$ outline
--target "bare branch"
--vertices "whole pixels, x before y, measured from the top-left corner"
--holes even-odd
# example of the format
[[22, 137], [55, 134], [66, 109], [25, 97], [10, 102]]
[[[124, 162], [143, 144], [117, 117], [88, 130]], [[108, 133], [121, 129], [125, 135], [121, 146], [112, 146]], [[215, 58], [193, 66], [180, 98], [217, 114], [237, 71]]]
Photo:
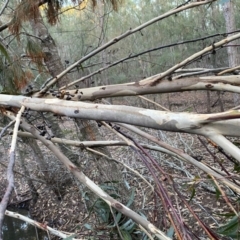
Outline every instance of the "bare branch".
[[240, 69], [240, 65], [232, 68], [230, 68], [225, 70], [217, 74], [218, 76], [231, 72], [233, 72]]
[[166, 149], [170, 152], [170, 155], [174, 156], [188, 162], [189, 163], [200, 169], [204, 172], [215, 177], [217, 179], [221, 181], [226, 185], [235, 190], [235, 191], [240, 193], [240, 188], [235, 184], [230, 181], [223, 176], [219, 174], [212, 170], [204, 164], [200, 162], [199, 162], [181, 150], [173, 147], [153, 136], [137, 128], [136, 127], [121, 123], [117, 125], [122, 126], [145, 138], [146, 138], [162, 147]]
[[240, 38], [240, 33], [233, 35], [222, 40], [211, 45], [200, 51], [196, 53], [195, 53], [186, 59], [172, 67], [166, 71], [160, 74], [159, 74], [141, 81], [144, 83], [151, 83], [152, 86], [154, 86], [158, 84], [163, 78], [171, 74], [176, 70], [184, 66], [188, 63], [200, 57], [204, 54], [212, 51], [226, 44], [239, 38]]
[[[10, 211], [6, 210], [5, 213], [5, 215], [18, 219], [19, 219], [28, 223], [32, 225], [45, 231], [47, 231], [54, 235], [58, 237], [65, 238], [69, 237], [74, 234], [68, 234], [68, 235], [62, 232], [52, 228], [42, 223], [40, 223], [27, 217], [17, 213]], [[74, 240], [74, 238], [72, 239]]]
[[[57, 91], [53, 93], [49, 92], [44, 95], [44, 98], [56, 98], [56, 94], [60, 96], [60, 98], [64, 99], [68, 99], [70, 97], [72, 101], [78, 101], [93, 100], [110, 97], [127, 96], [131, 96], [162, 93], [178, 92], [200, 90], [223, 91], [231, 92], [240, 93], [240, 88], [239, 83], [240, 75], [220, 76], [194, 77], [190, 78], [186, 78], [178, 80], [177, 78], [181, 77], [181, 75], [168, 79], [163, 79], [153, 87], [150, 82], [145, 84], [144, 80], [138, 82], [134, 82], [122, 84], [108, 85], [96, 87], [80, 89], [71, 90], [67, 90]], [[189, 75], [193, 75], [192, 73]]]
[[[86, 176], [84, 174], [80, 169], [76, 166], [50, 141], [39, 135], [37, 131], [33, 128], [26, 122], [22, 119], [21, 126], [24, 130], [29, 132], [41, 141], [65, 166], [76, 178], [93, 192], [106, 202], [110, 206], [132, 219], [137, 223], [141, 225], [146, 229], [157, 237], [162, 240], [171, 240], [165, 234], [144, 218], [124, 205], [117, 201], [106, 193], [97, 185]], [[6, 114], [11, 120], [15, 119], [14, 115], [10, 112], [6, 110]]]
[[13, 189], [14, 187], [14, 174], [13, 170], [15, 162], [15, 154], [17, 138], [17, 134], [20, 123], [21, 116], [23, 112], [25, 109], [25, 107], [21, 107], [21, 108], [18, 113], [16, 119], [12, 119], [13, 122], [15, 120], [14, 132], [13, 133], [11, 147], [9, 151], [9, 153], [10, 157], [7, 171], [7, 175], [8, 185], [4, 195], [1, 201], [0, 206], [0, 240], [2, 240], [3, 236], [2, 235], [2, 229], [5, 212], [8, 203]]
[[2, 15], [9, 2], [9, 0], [6, 0], [1, 10], [0, 11], [0, 17]]
[[158, 21], [159, 21], [179, 12], [192, 8], [210, 3], [211, 3], [217, 0], [202, 0], [204, 1], [190, 3], [184, 6], [176, 8], [165, 13], [164, 14], [152, 19], [149, 21], [133, 29], [131, 29], [121, 35], [117, 37], [116, 37], [107, 43], [96, 49], [79, 60], [77, 61], [51, 80], [48, 84], [46, 84], [42, 90], [34, 95], [36, 97], [41, 96], [62, 77], [74, 68], [81, 65], [81, 63], [82, 63], [93, 56], [112, 45], [116, 43], [130, 35], [143, 29]]
[[[90, 147], [94, 147], [111, 146], [126, 146], [127, 144], [126, 142], [122, 141], [116, 141], [112, 140], [106, 141], [77, 141], [60, 138], [54, 137], [48, 140], [52, 141], [54, 143], [59, 143], [72, 146], [83, 148], [85, 148], [87, 149], [85, 150], [96, 151], [92, 149], [90, 150]], [[172, 154], [168, 150], [161, 147], [151, 145], [147, 144], [141, 144], [141, 146], [147, 149], [153, 150], [154, 151], [158, 151], [163, 153]], [[19, 136], [27, 138], [33, 138], [37, 139], [30, 133], [19, 131], [18, 132], [18, 136]], [[106, 155], [103, 156], [107, 157]], [[116, 161], [118, 160], [113, 160]]]

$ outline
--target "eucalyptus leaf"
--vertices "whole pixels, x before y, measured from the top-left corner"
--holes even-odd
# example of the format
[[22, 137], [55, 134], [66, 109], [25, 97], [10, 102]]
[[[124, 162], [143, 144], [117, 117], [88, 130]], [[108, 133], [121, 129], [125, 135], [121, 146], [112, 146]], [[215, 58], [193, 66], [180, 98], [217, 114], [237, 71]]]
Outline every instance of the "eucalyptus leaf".
[[64, 240], [71, 240], [75, 238], [76, 236], [76, 234], [74, 234], [68, 237], [63, 239]]
[[218, 3], [223, 4], [224, 4], [230, 1], [231, 0], [222, 0]]
[[124, 240], [132, 240], [132, 238], [129, 232], [125, 231], [122, 230], [121, 233]]
[[86, 223], [83, 225], [86, 229], [91, 230], [92, 230], [92, 226], [90, 224]]
[[226, 236], [235, 238], [236, 239], [240, 239], [236, 237], [239, 237], [240, 236], [239, 229], [240, 225], [239, 224], [239, 218], [238, 216], [234, 216], [228, 223], [222, 226], [218, 229], [218, 233], [219, 233]]
[[174, 232], [174, 228], [172, 225], [167, 231], [166, 235], [170, 238], [173, 238]]

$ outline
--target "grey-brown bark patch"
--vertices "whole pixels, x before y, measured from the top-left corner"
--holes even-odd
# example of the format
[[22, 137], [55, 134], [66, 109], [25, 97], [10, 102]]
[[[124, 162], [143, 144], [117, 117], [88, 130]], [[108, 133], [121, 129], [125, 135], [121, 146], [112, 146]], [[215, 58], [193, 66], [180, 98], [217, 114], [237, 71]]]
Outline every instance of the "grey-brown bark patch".
[[117, 209], [122, 209], [123, 208], [121, 204], [120, 203], [116, 203], [114, 204]]

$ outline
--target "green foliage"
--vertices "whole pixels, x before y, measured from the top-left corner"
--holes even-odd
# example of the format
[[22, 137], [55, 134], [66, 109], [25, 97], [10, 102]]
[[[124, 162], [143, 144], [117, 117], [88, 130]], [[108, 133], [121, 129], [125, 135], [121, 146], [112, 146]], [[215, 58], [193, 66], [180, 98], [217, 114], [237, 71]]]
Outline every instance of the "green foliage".
[[174, 235], [174, 228], [172, 225], [167, 231], [166, 235], [170, 238], [172, 239]]
[[230, 237], [234, 239], [239, 239], [240, 237], [240, 230], [239, 232], [240, 227], [239, 222], [240, 224], [239, 220], [239, 216], [234, 216], [229, 222], [222, 226], [218, 229], [218, 233], [228, 237]]
[[74, 235], [72, 235], [68, 237], [63, 239], [64, 240], [72, 240], [76, 237], [75, 233]]
[[240, 164], [238, 163], [234, 163], [234, 172], [235, 170], [238, 174], [240, 171]]
[[188, 190], [191, 190], [191, 195], [189, 201], [189, 202], [194, 198], [196, 193], [196, 190], [194, 186], [195, 185], [191, 186], [192, 187]]
[[[141, 239], [147, 239], [146, 234], [139, 230], [137, 227], [136, 223], [131, 219], [129, 219], [122, 214], [121, 212], [117, 212], [115, 209], [111, 209], [107, 203], [101, 199], [99, 197], [89, 211], [90, 213], [94, 210], [100, 220], [100, 222], [106, 224], [113, 234], [119, 234], [119, 230], [120, 231], [123, 238], [124, 239], [138, 239], [141, 235]], [[131, 207], [134, 201], [135, 194], [135, 190], [133, 189], [126, 205], [127, 207]], [[101, 188], [105, 190], [116, 191], [117, 189], [118, 188], [112, 186], [106, 185], [102, 185]], [[94, 229], [91, 224], [87, 223], [83, 225], [86, 229], [94, 231]], [[119, 196], [117, 194], [113, 193], [109, 194], [114, 198], [118, 198]], [[146, 218], [143, 213], [138, 213], [141, 215]], [[86, 200], [88, 199], [86, 195], [83, 196]]]

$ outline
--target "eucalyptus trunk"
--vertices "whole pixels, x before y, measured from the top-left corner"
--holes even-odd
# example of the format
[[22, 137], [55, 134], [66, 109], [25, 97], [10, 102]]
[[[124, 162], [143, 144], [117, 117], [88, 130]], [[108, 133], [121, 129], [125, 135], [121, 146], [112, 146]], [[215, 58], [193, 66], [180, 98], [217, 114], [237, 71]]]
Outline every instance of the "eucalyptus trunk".
[[[231, 0], [225, 2], [223, 9], [224, 11], [224, 15], [226, 26], [226, 32], [231, 32], [236, 30], [236, 27], [234, 13], [233, 1]], [[229, 67], [232, 67], [230, 68], [237, 66], [239, 62], [238, 59], [239, 55], [236, 47], [231, 46], [231, 44], [228, 44], [227, 51], [228, 55], [228, 59]], [[237, 106], [239, 103], [239, 94], [235, 93], [233, 98], [235, 106]], [[235, 43], [236, 45], [236, 40]]]

